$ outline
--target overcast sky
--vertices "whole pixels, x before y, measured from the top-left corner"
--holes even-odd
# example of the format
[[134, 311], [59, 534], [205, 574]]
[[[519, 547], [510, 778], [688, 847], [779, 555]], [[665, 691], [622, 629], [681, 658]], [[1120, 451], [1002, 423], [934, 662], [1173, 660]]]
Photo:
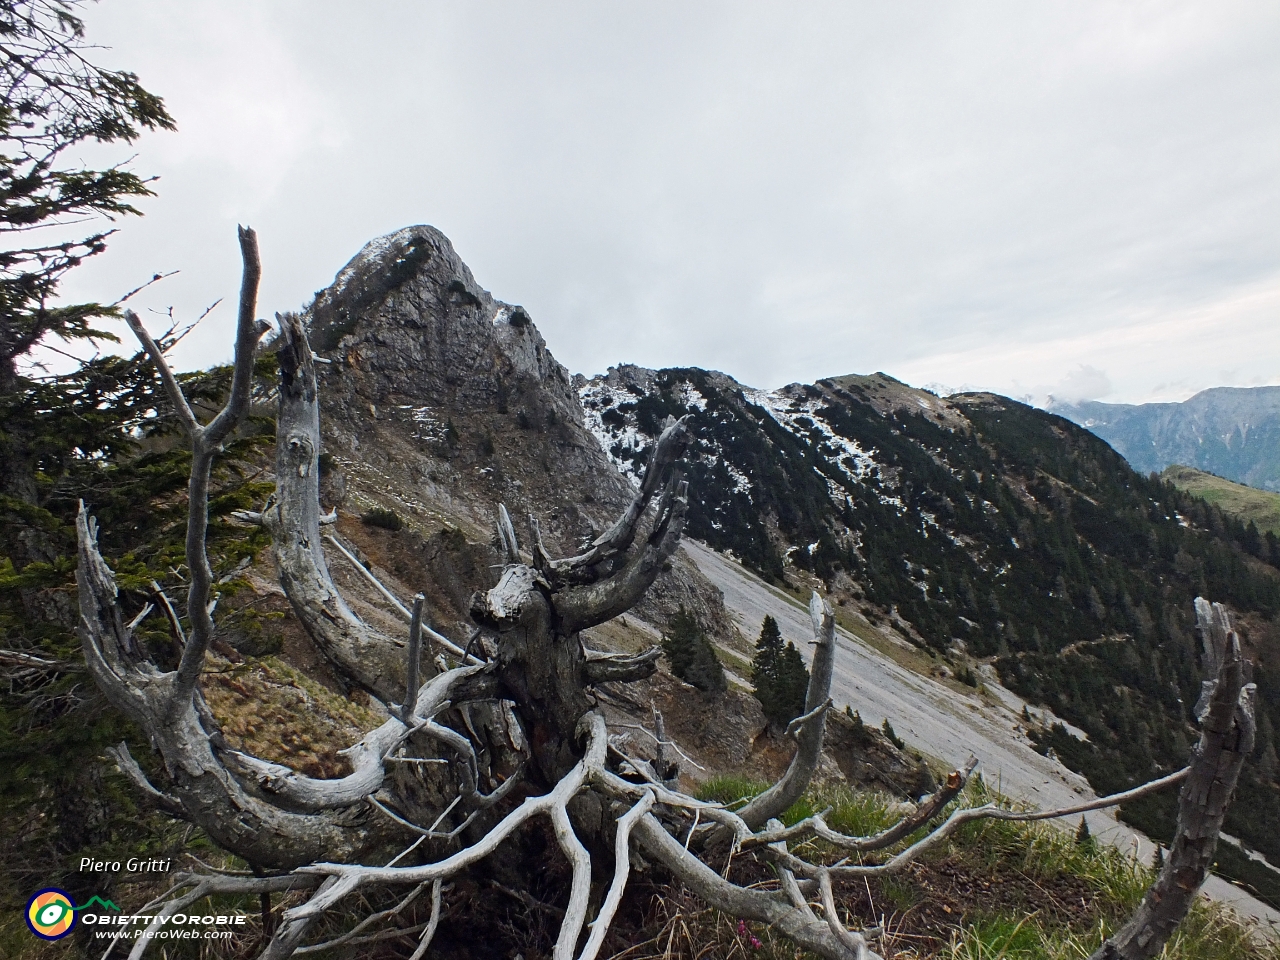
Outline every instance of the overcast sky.
[[88, 40], [108, 45], [99, 62], [131, 70], [166, 101], [180, 132], [148, 135], [133, 147], [135, 172], [160, 176], [143, 218], [123, 222], [108, 251], [71, 275], [69, 296], [110, 300], [157, 271], [182, 271], [150, 291], [143, 305], [192, 317], [220, 295], [226, 302], [180, 349], [179, 364], [198, 367], [229, 357], [238, 269], [235, 223], [255, 226], [263, 251], [262, 315], [302, 306], [371, 238], [417, 222], [437, 225], [495, 297], [526, 306], [556, 355], [572, 372], [595, 373], [619, 362], [716, 368], [760, 388], [878, 369], [916, 385], [1134, 402], [1184, 398], [1205, 387], [1280, 382], [1280, 3], [1233, 2], [688, 3], [279, 2], [107, 0], [87, 9]]

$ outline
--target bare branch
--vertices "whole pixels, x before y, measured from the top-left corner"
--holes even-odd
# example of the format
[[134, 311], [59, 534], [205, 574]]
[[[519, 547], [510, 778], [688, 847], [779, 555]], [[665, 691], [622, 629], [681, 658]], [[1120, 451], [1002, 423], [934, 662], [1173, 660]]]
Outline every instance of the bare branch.
[[591, 858], [585, 847], [575, 833], [564, 805], [558, 804], [552, 806], [550, 813], [553, 829], [559, 846], [571, 863], [572, 875], [569, 901], [566, 912], [553, 952], [553, 960], [573, 960], [578, 939], [586, 920], [591, 884]]
[[332, 940], [299, 947], [293, 952], [295, 956], [333, 948], [353, 941], [366, 929], [376, 923], [399, 916], [422, 892], [427, 887], [424, 882], [416, 887], [395, 906], [369, 915], [348, 932]]
[[330, 541], [351, 564], [395, 609], [408, 623], [412, 621], [412, 612], [356, 557], [336, 536], [326, 533], [325, 538]]
[[[673, 747], [686, 761], [699, 770], [706, 770], [703, 766], [699, 764], [680, 748], [677, 741], [666, 739], [661, 730], [656, 734], [639, 724], [614, 724], [618, 729], [634, 729], [639, 731], [654, 740], [659, 755], [656, 759], [660, 765], [665, 763], [662, 753], [666, 747]], [[661, 721], [661, 714], [656, 711], [658, 721]]]
[[1196, 611], [1204, 645], [1206, 666], [1215, 668], [1215, 678], [1198, 706], [1203, 729], [1179, 797], [1178, 826], [1162, 871], [1127, 924], [1093, 953], [1091, 960], [1144, 960], [1159, 955], [1192, 904], [1210, 869], [1222, 824], [1245, 757], [1252, 748], [1254, 721], [1253, 684], [1244, 685], [1244, 665], [1237, 635], [1232, 629], [1224, 608], [1196, 599]]
[[187, 815], [180, 801], [164, 793], [153, 786], [131, 754], [126, 743], [122, 741], [114, 747], [106, 749], [107, 754], [115, 760], [120, 771], [153, 803], [164, 812], [179, 819], [186, 819]]
[[858, 960], [878, 960], [877, 956], [870, 951], [865, 939], [861, 934], [848, 930], [840, 919], [835, 904], [829, 872], [824, 870], [819, 874], [819, 883], [824, 913], [829, 927], [837, 938], [852, 954]]
[[177, 646], [179, 653], [186, 647], [186, 636], [175, 610], [157, 580], [152, 580], [150, 584], [154, 593], [161, 605], [169, 625], [172, 636]]
[[126, 322], [155, 366], [161, 378], [164, 389], [180, 420], [189, 434], [193, 436], [202, 428], [189, 405], [161, 349], [145, 328], [137, 314], [130, 310], [126, 310], [123, 315]]
[[[938, 845], [966, 823], [983, 819], [1024, 822], [1058, 818], [1121, 804], [1162, 790], [1185, 779], [1189, 771], [1183, 770], [1129, 790], [1082, 804], [1046, 811], [1016, 811], [990, 804], [955, 811], [937, 828], [881, 865], [842, 865], [829, 868], [832, 875], [867, 877], [896, 873], [930, 849]], [[764, 857], [784, 864], [800, 876], [817, 880], [822, 869], [792, 856], [782, 857], [766, 846], [760, 853]], [[846, 838], [833, 832], [834, 841], [846, 846], [857, 838]]]
[[605, 899], [591, 925], [591, 933], [580, 955], [578, 960], [595, 960], [602, 946], [606, 935], [620, 905], [627, 881], [630, 867], [630, 837], [636, 822], [652, 808], [656, 800], [653, 791], [646, 791], [640, 800], [618, 819], [614, 845], [615, 872]]
[[519, 549], [513, 526], [508, 512], [504, 504], [499, 504], [498, 510], [497, 531], [500, 543], [507, 564], [520, 563]]
[[646, 592], [678, 547], [688, 503], [687, 483], [672, 477], [659, 504], [653, 528], [644, 545], [633, 553], [621, 570], [606, 578], [557, 592], [555, 599], [556, 611], [560, 619], [560, 629], [568, 635], [611, 619], [635, 605]]
[[572, 579], [576, 582], [590, 582], [597, 578], [589, 569], [626, 552], [633, 542], [639, 522], [653, 498], [662, 488], [664, 474], [681, 456], [688, 441], [687, 417], [677, 420], [669, 417], [655, 446], [639, 490], [625, 511], [610, 530], [596, 539], [585, 554], [561, 560], [549, 560], [549, 570], [557, 578]]
[[205, 442], [211, 447], [219, 445], [232, 431], [248, 410], [252, 382], [254, 361], [258, 342], [269, 327], [266, 323], [256, 319], [257, 292], [261, 274], [261, 267], [256, 234], [251, 228], [238, 227], [243, 267], [232, 382], [229, 399], [224, 408], [205, 429]]
[[784, 891], [770, 892], [740, 887], [724, 878], [688, 851], [666, 831], [651, 812], [641, 818], [635, 829], [635, 834], [643, 850], [669, 870], [702, 900], [731, 915], [767, 923], [801, 947], [833, 960], [858, 960], [857, 954], [836, 936], [827, 923], [817, 920], [807, 906], [795, 906]]
[[825, 715], [833, 706], [833, 701], [829, 697], [807, 712], [791, 720], [784, 731], [784, 735], [798, 739], [803, 730], [814, 721]]
[[640, 654], [634, 655], [614, 654], [589, 658], [584, 665], [584, 679], [587, 684], [596, 684], [610, 682], [631, 682], [649, 677], [654, 673], [662, 653], [662, 648], [655, 646]]
[[421, 717], [430, 717], [448, 705], [451, 691], [463, 681], [486, 668], [473, 666], [457, 668], [434, 678], [422, 687], [412, 707], [412, 722], [393, 717], [344, 752], [350, 759], [354, 772], [340, 779], [315, 779], [298, 773], [287, 767], [267, 762], [238, 751], [228, 751], [227, 758], [230, 769], [239, 776], [249, 780], [261, 791], [295, 809], [313, 811], [338, 808], [358, 803], [381, 788], [385, 775], [385, 759], [411, 734], [431, 725]]
[[[660, 804], [679, 809], [689, 809], [719, 825], [737, 841], [745, 840], [753, 834], [737, 814], [718, 803], [703, 801], [668, 788], [656, 778], [650, 779], [643, 785], [632, 783], [606, 770], [596, 773], [593, 779], [593, 784], [611, 798], [634, 801], [642, 797], [645, 792], [652, 792]], [[633, 761], [627, 758], [641, 776], [646, 776], [645, 771]]]
[[[763, 830], [742, 843], [743, 850], [775, 842], [815, 836], [847, 851], [867, 852], [886, 848], [906, 837], [931, 820], [962, 791], [977, 765], [977, 758], [971, 758], [963, 769], [953, 771], [948, 777], [944, 787], [922, 802], [915, 811], [880, 833], [864, 837], [851, 837], [832, 830], [826, 823], [822, 814], [807, 818], [788, 828]], [[1055, 813], [1054, 816], [1065, 816], [1069, 813]]]
[[418, 686], [419, 665], [423, 608], [425, 601], [425, 595], [419, 592], [414, 599], [409, 635], [407, 658], [407, 672], [406, 691], [402, 706], [402, 719], [405, 725], [409, 725], [415, 714], [415, 706], [414, 701]]
[[433, 882], [432, 901], [432, 908], [429, 921], [418, 945], [408, 960], [421, 960], [430, 945], [438, 926], [441, 912], [441, 896], [443, 880], [438, 879]]
[[257, 343], [266, 328], [254, 319], [260, 264], [255, 233], [250, 229], [239, 228], [243, 267], [241, 306], [230, 395], [226, 404], [209, 425], [202, 427], [187, 402], [160, 348], [147, 332], [135, 313], [126, 310], [125, 319], [156, 367], [171, 402], [191, 438], [193, 457], [188, 494], [188, 521], [186, 543], [186, 556], [191, 579], [188, 600], [188, 616], [192, 626], [191, 636], [184, 646], [173, 694], [178, 701], [188, 698], [194, 690], [207, 652], [214, 639], [214, 627], [210, 614], [209, 599], [212, 577], [206, 550], [209, 484], [212, 462], [221, 444], [247, 412]]
[[[327, 533], [325, 537], [348, 560], [352, 567], [390, 603], [407, 624], [412, 622], [412, 612], [336, 537]], [[448, 638], [433, 629], [423, 621], [419, 627], [432, 641], [466, 662], [472, 664], [480, 664], [484, 661], [468, 653]], [[324, 525], [327, 521], [326, 517], [319, 517], [319, 523]], [[399, 645], [398, 641], [390, 640], [389, 642]]]
[[275, 935], [258, 960], [285, 960], [296, 951], [310, 926], [329, 909], [348, 896], [358, 886], [355, 877], [330, 877], [323, 881], [314, 895], [306, 903], [285, 911]]
[[[315, 367], [301, 320], [293, 314], [277, 315], [281, 329], [277, 344], [277, 356], [280, 367], [279, 404], [277, 418], [276, 491], [263, 516], [272, 536], [281, 585], [304, 627], [318, 647], [343, 677], [390, 704], [403, 699], [405, 661], [401, 643], [361, 622], [344, 603], [332, 581], [321, 545], [319, 514], [319, 456], [321, 445]], [[379, 584], [407, 624], [412, 614]], [[353, 557], [353, 563], [363, 576], [371, 576]]]
[[174, 270], [167, 273], [156, 273], [149, 279], [121, 296], [115, 301], [108, 306], [112, 307], [117, 307], [130, 299], [138, 293], [152, 285], [162, 280], [177, 274], [180, 271]]
[[[138, 913], [147, 914], [156, 909], [144, 933], [136, 940], [128, 960], [139, 960], [151, 944], [155, 942], [154, 933], [162, 927], [168, 918], [191, 904], [211, 895], [241, 895], [291, 891], [316, 886], [316, 878], [288, 875], [270, 877], [234, 876], [222, 874], [212, 875], [181, 873], [174, 876], [174, 883], [162, 896], [144, 906]], [[193, 887], [190, 891], [175, 900], [169, 899], [175, 892], [186, 887]]]
[[[776, 867], [781, 883], [781, 888], [790, 903], [794, 906], [805, 911], [807, 916], [816, 921], [817, 917], [812, 912], [792, 872], [784, 867]], [[786, 855], [788, 852], [785, 840], [781, 840], [771, 844], [778, 853]], [[772, 832], [781, 831], [783, 824], [775, 818], [768, 821], [767, 828]]]
[[588, 732], [588, 745], [586, 755], [548, 794], [527, 798], [476, 843], [439, 862], [409, 867], [373, 867], [356, 864], [320, 863], [299, 868], [300, 873], [357, 879], [359, 883], [414, 883], [448, 877], [491, 854], [506, 837], [532, 817], [567, 803], [585, 784], [589, 775], [602, 770], [607, 740], [607, 731], [603, 717], [594, 712], [583, 719], [583, 725]]

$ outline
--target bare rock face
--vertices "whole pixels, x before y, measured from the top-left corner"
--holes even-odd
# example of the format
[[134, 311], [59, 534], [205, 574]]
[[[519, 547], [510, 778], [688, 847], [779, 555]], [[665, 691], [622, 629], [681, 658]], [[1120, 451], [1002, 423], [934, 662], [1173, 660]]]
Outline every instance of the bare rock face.
[[[522, 542], [529, 543], [527, 517], [536, 514], [552, 552], [569, 555], [600, 532], [632, 495], [628, 480], [616, 469], [584, 423], [583, 409], [568, 372], [553, 356], [526, 310], [497, 300], [477, 283], [444, 234], [431, 226], [413, 226], [369, 242], [307, 309], [312, 347], [327, 361], [318, 372], [326, 452], [324, 492], [348, 514], [389, 508], [424, 536], [455, 528], [472, 541], [488, 542], [499, 502], [507, 504]], [[683, 603], [714, 631], [729, 630], [719, 593], [679, 558], [655, 586], [654, 597], [635, 612], [659, 626]]]
[[894, 796], [918, 799], [921, 795], [933, 792], [936, 786], [928, 767], [918, 756], [912, 756], [896, 746], [881, 731], [862, 725], [861, 720], [834, 710], [828, 718], [824, 741], [825, 754], [832, 759], [847, 782], [861, 789], [877, 790]]
[[[578, 502], [598, 503], [605, 513], [623, 503], [627, 490], [584, 428], [582, 413], [566, 370], [554, 358], [524, 308], [499, 302], [479, 286], [444, 235], [432, 227], [415, 225], [369, 243], [319, 296], [309, 310], [314, 349], [333, 361], [321, 373], [320, 390], [334, 454], [382, 473], [403, 493], [442, 491], [473, 511], [481, 525], [498, 502], [505, 502], [517, 518], [534, 507], [543, 515], [544, 530], [570, 538], [586, 535], [593, 517], [578, 510]], [[572, 476], [572, 491], [561, 481]]]
[[364, 372], [369, 400], [418, 398], [455, 410], [517, 415], [521, 400], [539, 399], [568, 421], [581, 425], [581, 413], [573, 398], [567, 372], [551, 355], [524, 308], [502, 303], [480, 288], [445, 236], [433, 227], [416, 225], [370, 242], [337, 276], [333, 285], [318, 296], [310, 311], [316, 350], [339, 352], [347, 369]]

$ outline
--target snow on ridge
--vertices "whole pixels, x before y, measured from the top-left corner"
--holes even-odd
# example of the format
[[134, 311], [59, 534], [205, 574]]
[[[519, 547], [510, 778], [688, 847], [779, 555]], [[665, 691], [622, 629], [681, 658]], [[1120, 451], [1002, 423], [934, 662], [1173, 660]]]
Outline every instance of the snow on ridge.
[[[805, 437], [811, 432], [808, 427], [797, 422], [801, 417], [809, 420], [822, 435], [824, 444], [830, 446], [834, 452], [827, 458], [855, 482], [861, 482], [880, 467], [877, 461], [863, 449], [858, 442], [841, 436], [834, 431], [818, 411], [822, 403], [815, 398], [795, 399], [787, 396], [780, 391], [767, 391], [744, 388], [743, 393], [749, 401], [765, 409], [777, 423], [795, 435]], [[828, 479], [829, 495], [838, 503], [842, 503], [847, 491]], [[853, 461], [852, 468], [846, 463], [846, 459]]]
[[706, 408], [706, 398], [698, 391], [696, 387], [689, 383], [682, 383], [680, 386], [680, 402], [687, 407], [695, 409], [699, 412], [705, 412]]
[[[793, 434], [807, 439], [814, 429], [820, 434], [823, 454], [853, 482], [859, 482], [877, 474], [886, 486], [887, 476], [878, 463], [858, 442], [841, 436], [834, 431], [819, 412], [822, 402], [812, 398], [794, 399], [781, 392], [742, 388], [746, 400], [763, 408], [781, 426]], [[586, 425], [610, 460], [637, 487], [640, 475], [635, 464], [614, 454], [614, 448], [634, 451], [648, 446], [652, 442], [628, 421], [621, 425], [604, 422], [604, 413], [621, 402], [633, 402], [632, 394], [598, 379], [583, 384], [577, 391], [584, 411]], [[707, 400], [693, 384], [682, 382], [679, 386], [679, 400], [685, 406], [703, 413]], [[719, 458], [734, 484], [734, 492], [750, 496], [752, 484], [748, 476], [732, 463]], [[848, 491], [825, 475], [830, 499], [842, 505]], [[887, 497], [882, 493], [879, 499], [903, 513], [906, 509], [897, 497]], [[708, 466], [715, 466], [716, 458], [709, 453], [704, 459]]]
[[398, 232], [378, 237], [368, 242], [360, 251], [337, 275], [332, 286], [336, 291], [343, 291], [359, 270], [365, 265], [379, 260], [392, 245], [399, 236]]
[[612, 409], [615, 397], [615, 391], [603, 383], [587, 381], [578, 391], [587, 429], [597, 440], [605, 454], [636, 489], [640, 487], [640, 476], [633, 461], [619, 458], [613, 452], [614, 446], [621, 443], [622, 449], [639, 450], [649, 443], [630, 422], [621, 427], [605, 424], [603, 420], [604, 409]]

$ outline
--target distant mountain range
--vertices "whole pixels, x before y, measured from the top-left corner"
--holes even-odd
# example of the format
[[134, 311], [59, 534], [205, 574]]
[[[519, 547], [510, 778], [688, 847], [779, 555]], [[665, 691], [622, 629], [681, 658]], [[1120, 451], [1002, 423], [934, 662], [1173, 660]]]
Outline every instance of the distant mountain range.
[[1203, 391], [1181, 403], [1115, 404], [1091, 401], [1049, 404], [1049, 411], [1079, 424], [1105, 440], [1140, 473], [1159, 473], [1172, 464], [1185, 465], [1264, 490], [1280, 491], [1280, 385], [1250, 388], [1214, 388]]

